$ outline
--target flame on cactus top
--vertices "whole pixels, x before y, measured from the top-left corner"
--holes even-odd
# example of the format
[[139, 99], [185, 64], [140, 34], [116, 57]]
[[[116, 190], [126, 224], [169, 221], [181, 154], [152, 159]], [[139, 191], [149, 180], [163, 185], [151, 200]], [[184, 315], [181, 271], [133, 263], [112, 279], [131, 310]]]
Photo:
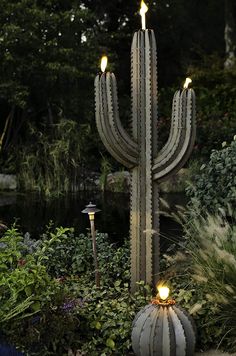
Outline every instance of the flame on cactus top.
[[163, 285], [157, 287], [159, 294], [161, 300], [166, 300], [168, 298], [169, 294], [169, 288], [165, 286], [161, 286]]
[[140, 13], [142, 20], [142, 30], [145, 30], [146, 28], [146, 23], [145, 14], [148, 10], [148, 8], [144, 1], [142, 0], [141, 3]]
[[107, 65], [108, 61], [108, 57], [107, 56], [103, 56], [101, 59], [101, 71], [104, 72], [105, 72]]
[[183, 88], [184, 86], [184, 89], [188, 89], [189, 84], [193, 81], [192, 80], [191, 78], [186, 78]]

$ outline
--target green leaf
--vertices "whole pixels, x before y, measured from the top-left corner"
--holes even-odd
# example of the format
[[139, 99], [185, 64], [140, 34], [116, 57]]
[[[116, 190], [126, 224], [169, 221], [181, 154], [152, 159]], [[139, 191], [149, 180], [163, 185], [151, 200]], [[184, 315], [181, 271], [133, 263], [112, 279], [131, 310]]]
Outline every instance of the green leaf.
[[98, 320], [95, 324], [95, 328], [98, 330], [102, 329], [101, 328], [101, 324]]
[[106, 341], [106, 346], [112, 349], [116, 348], [115, 347], [115, 342], [110, 338], [109, 337]]
[[27, 296], [28, 298], [32, 293], [32, 289], [28, 286], [26, 287], [24, 288], [26, 289], [24, 289]]
[[34, 309], [32, 310], [36, 312], [40, 310], [41, 309], [41, 305], [39, 301], [35, 302], [31, 305], [31, 308]]

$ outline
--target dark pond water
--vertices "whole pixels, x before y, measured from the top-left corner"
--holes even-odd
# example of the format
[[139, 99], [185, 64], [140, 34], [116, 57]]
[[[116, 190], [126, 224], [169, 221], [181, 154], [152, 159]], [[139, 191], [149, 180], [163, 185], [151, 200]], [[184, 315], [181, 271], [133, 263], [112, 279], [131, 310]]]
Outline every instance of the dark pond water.
[[[112, 241], [121, 241], [129, 235], [129, 195], [120, 193], [108, 193], [93, 192], [82, 192], [61, 197], [49, 200], [43, 200], [39, 195], [31, 194], [12, 194], [0, 193], [0, 220], [9, 226], [16, 221], [23, 233], [29, 232], [32, 237], [38, 239], [45, 230], [45, 228], [52, 220], [55, 226], [74, 227], [77, 233], [85, 233], [89, 226], [89, 222], [87, 214], [80, 213], [91, 200], [102, 211], [96, 214], [95, 224], [98, 231], [108, 233]], [[178, 239], [181, 234], [181, 228], [176, 222], [169, 218], [161, 216], [161, 226], [162, 244], [165, 244], [174, 239]], [[176, 204], [181, 205], [186, 205], [186, 197], [180, 194], [167, 194], [162, 196], [168, 203], [172, 210]]]

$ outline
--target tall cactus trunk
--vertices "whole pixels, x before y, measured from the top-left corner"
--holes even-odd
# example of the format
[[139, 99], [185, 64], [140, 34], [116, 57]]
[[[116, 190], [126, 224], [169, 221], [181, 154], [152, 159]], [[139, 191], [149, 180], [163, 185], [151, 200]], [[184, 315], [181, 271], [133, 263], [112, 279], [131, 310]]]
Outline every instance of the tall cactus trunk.
[[131, 80], [132, 96], [132, 128], [133, 136], [140, 146], [139, 165], [133, 171], [132, 176], [131, 199], [131, 273], [132, 277], [131, 284], [131, 289], [134, 290], [136, 281], [144, 280], [148, 283], [152, 283], [152, 277], [153, 273], [158, 274], [158, 270], [153, 272], [153, 253], [157, 256], [159, 255], [159, 245], [158, 240], [155, 245], [156, 251], [154, 248], [154, 239], [159, 240], [158, 230], [159, 222], [158, 209], [154, 215], [154, 211], [153, 206], [158, 199], [158, 191], [156, 186], [153, 182], [152, 171], [153, 157], [156, 153], [157, 147], [157, 81], [156, 48], [155, 36], [152, 30], [148, 31], [139, 31], [135, 33], [131, 49], [131, 70], [132, 76]]

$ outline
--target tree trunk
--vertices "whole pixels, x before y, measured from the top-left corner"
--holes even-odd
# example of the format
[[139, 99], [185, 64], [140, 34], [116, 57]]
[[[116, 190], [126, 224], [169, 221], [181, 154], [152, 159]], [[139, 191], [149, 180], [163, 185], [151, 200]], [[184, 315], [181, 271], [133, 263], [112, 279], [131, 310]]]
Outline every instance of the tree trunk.
[[236, 64], [236, 23], [235, 4], [235, 0], [225, 0], [225, 31], [224, 35], [225, 39], [225, 45], [226, 59], [224, 65], [225, 69], [229, 70], [230, 69]]

